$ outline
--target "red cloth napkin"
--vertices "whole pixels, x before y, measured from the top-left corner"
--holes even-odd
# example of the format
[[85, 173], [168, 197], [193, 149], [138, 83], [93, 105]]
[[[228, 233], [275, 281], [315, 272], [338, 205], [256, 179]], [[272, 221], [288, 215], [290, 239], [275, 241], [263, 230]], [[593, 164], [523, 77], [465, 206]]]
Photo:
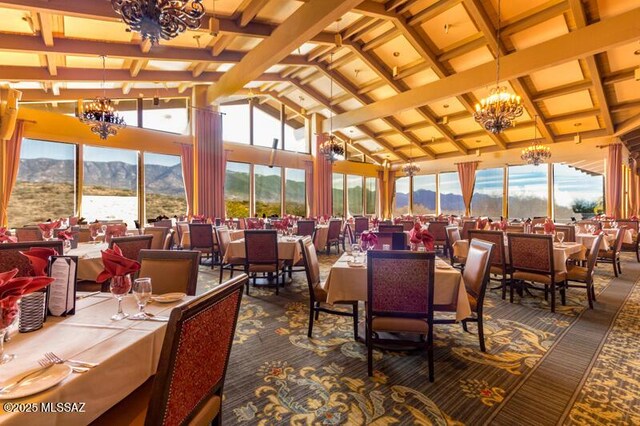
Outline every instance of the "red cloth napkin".
[[43, 247], [31, 247], [28, 251], [24, 252], [20, 252], [23, 256], [27, 257], [32, 266], [35, 276], [43, 276], [47, 275], [46, 270], [48, 266], [50, 257], [52, 256], [59, 255], [55, 249]]
[[361, 235], [361, 241], [364, 242], [374, 245], [376, 245], [378, 241], [377, 235], [371, 232], [367, 231], [363, 231]]
[[13, 243], [17, 242], [17, 238], [10, 235], [9, 236], [9, 231], [4, 227], [0, 227], [0, 243], [4, 243], [7, 242]]
[[99, 275], [96, 280], [96, 282], [103, 282], [115, 276], [123, 276], [138, 271], [140, 268], [140, 263], [134, 260], [129, 259], [123, 256], [121, 249], [115, 243], [112, 249], [101, 250], [104, 269]]
[[544, 232], [546, 233], [550, 233], [554, 231], [555, 231], [555, 225], [550, 219], [546, 219], [544, 225], [543, 224]]
[[410, 232], [410, 242], [414, 244], [419, 244], [421, 241], [427, 251], [434, 251], [434, 244], [435, 240], [432, 234], [427, 230], [422, 230], [420, 224], [416, 223], [413, 228]]
[[7, 272], [0, 273], [0, 306], [2, 309], [2, 314], [0, 317], [0, 327], [5, 328], [10, 325], [18, 314], [17, 302], [23, 296], [42, 289], [51, 283], [54, 279], [46, 276], [32, 277], [21, 277], [15, 278], [19, 270], [15, 268]]
[[40, 223], [38, 226], [39, 227], [41, 231], [46, 232], [60, 227], [62, 221], [58, 220], [57, 221]]
[[57, 237], [59, 240], [63, 240], [63, 241], [67, 240], [71, 240], [73, 239], [73, 235], [70, 229], [66, 229], [68, 230], [60, 231], [58, 232]]

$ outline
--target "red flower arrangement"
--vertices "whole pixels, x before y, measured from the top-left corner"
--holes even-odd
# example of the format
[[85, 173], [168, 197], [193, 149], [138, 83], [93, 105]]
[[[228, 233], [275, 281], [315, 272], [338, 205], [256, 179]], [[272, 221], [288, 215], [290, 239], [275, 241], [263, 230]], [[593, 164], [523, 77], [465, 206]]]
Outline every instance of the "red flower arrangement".
[[551, 219], [547, 218], [543, 226], [545, 234], [549, 234], [555, 231], [555, 225]]

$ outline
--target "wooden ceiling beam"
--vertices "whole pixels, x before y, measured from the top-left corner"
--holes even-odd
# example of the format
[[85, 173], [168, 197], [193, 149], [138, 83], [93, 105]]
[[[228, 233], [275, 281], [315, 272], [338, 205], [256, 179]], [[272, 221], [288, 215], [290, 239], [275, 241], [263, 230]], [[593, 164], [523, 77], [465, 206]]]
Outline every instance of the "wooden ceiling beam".
[[620, 82], [632, 79], [634, 78], [634, 74], [637, 67], [632, 67], [634, 68], [629, 68], [612, 73], [604, 77], [603, 82], [604, 85], [611, 85]]
[[374, 25], [377, 21], [377, 19], [371, 17], [363, 16], [345, 29], [341, 32], [343, 39], [348, 39], [352, 37], [358, 33], [364, 31]]
[[249, 22], [256, 17], [256, 16], [260, 11], [268, 2], [270, 0], [251, 0], [247, 6], [243, 10], [240, 17], [239, 22], [240, 27], [246, 27]]
[[418, 25], [435, 17], [439, 15], [460, 3], [461, 0], [439, 0], [434, 3], [412, 16], [407, 20], [408, 25], [414, 26]]
[[640, 101], [627, 101], [629, 102], [624, 102], [616, 104], [611, 105], [610, 108], [610, 112], [613, 113], [636, 109], [640, 108]]
[[578, 92], [592, 88], [592, 82], [589, 80], [582, 80], [582, 81], [571, 83], [553, 88], [532, 93], [532, 102], [541, 102], [547, 99], [553, 98], [559, 96]]
[[335, 60], [331, 60], [327, 65], [327, 69], [333, 70], [343, 66], [356, 59], [356, 57], [354, 53], [348, 53]]
[[321, 45], [312, 49], [307, 55], [307, 61], [311, 62], [328, 53], [334, 49], [334, 46], [328, 45]]
[[447, 47], [448, 48], [436, 57], [439, 62], [445, 62], [485, 46], [488, 43], [481, 33], [478, 32], [462, 40]]
[[584, 110], [563, 114], [557, 115], [545, 118], [544, 121], [547, 123], [555, 123], [563, 121], [575, 120], [599, 115], [601, 111], [599, 108], [592, 108]]
[[362, 47], [362, 51], [367, 51], [375, 49], [383, 45], [392, 40], [400, 35], [400, 32], [396, 28], [392, 28], [380, 35], [365, 43]]
[[204, 72], [205, 72], [209, 64], [205, 62], [201, 62], [196, 64], [192, 71], [192, 76], [195, 78], [199, 77]]
[[230, 35], [219, 35], [214, 41], [211, 47], [211, 54], [214, 58], [218, 56], [232, 43], [236, 36]]
[[510, 20], [503, 23], [501, 30], [501, 37], [507, 37], [513, 34], [527, 29], [533, 26], [537, 25], [562, 14], [570, 8], [567, 0], [551, 0], [535, 8], [532, 8], [521, 14], [514, 17]]
[[[147, 64], [148, 61], [144, 60], [133, 60], [130, 67], [130, 73], [131, 77], [137, 77], [141, 70], [145, 68]], [[193, 76], [197, 77], [197, 74]]]
[[52, 27], [53, 26], [52, 17], [50, 14], [42, 12], [44, 13], [38, 13], [38, 18], [40, 30], [41, 35], [43, 43], [47, 46], [53, 46], [54, 43]]
[[[75, 102], [79, 99], [90, 99], [103, 96], [103, 92], [108, 97], [113, 100], [124, 99], [131, 99], [139, 97], [152, 98], [158, 94], [158, 89], [147, 89], [131, 88], [128, 95], [124, 94], [121, 89], [106, 89], [105, 93], [102, 89], [68, 89], [60, 88], [58, 96], [51, 93], [47, 93], [41, 90], [33, 89], [20, 89], [22, 96], [21, 102], [27, 103], [30, 102], [64, 101]], [[162, 98], [184, 98], [190, 96], [187, 94], [182, 94], [176, 89], [171, 88], [167, 89], [162, 88], [161, 93]]]

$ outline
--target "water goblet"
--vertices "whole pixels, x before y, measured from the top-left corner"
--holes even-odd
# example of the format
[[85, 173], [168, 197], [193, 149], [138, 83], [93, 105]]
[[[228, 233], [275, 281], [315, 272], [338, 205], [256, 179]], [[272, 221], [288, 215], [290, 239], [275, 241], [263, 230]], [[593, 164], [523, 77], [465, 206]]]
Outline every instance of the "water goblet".
[[560, 244], [560, 246], [563, 246], [564, 236], [565, 238], [564, 232], [560, 231], [559, 230], [556, 234], [556, 238], [557, 238]]
[[131, 317], [133, 319], [139, 319], [144, 320], [149, 318], [149, 314], [145, 313], [145, 308], [151, 297], [152, 293], [152, 285], [151, 278], [146, 277], [142, 278], [134, 279], [133, 288], [133, 294], [136, 300], [138, 307], [139, 312]]
[[125, 275], [123, 276], [115, 276], [111, 278], [110, 285], [110, 291], [115, 298], [117, 299], [118, 303], [118, 309], [117, 313], [110, 318], [115, 321], [118, 321], [128, 317], [129, 315], [123, 312], [122, 307], [122, 301], [125, 295], [128, 294], [131, 289], [131, 275]]

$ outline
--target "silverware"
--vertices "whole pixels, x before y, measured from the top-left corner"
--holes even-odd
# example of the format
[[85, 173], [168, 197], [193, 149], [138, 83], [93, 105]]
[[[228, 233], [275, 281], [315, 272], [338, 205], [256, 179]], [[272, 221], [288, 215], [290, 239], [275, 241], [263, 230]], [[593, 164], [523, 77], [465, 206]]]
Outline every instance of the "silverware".
[[152, 315], [154, 316], [148, 316], [145, 318], [136, 318], [130, 317], [127, 319], [134, 321], [149, 321], [164, 322], [168, 322], [170, 317], [158, 316]]
[[[45, 358], [41, 359], [38, 361], [40, 365], [44, 367], [45, 365], [50, 364], [49, 366], [55, 364], [63, 364], [63, 362], [54, 362], [51, 360], [45, 357]], [[90, 370], [88, 369], [90, 368], [78, 367], [72, 365], [68, 367], [70, 367], [74, 373], [84, 373]]]
[[55, 354], [51, 352], [47, 352], [44, 356], [52, 362], [55, 363], [66, 363], [73, 364], [80, 367], [89, 368], [93, 368], [99, 365], [95, 363], [69, 359], [63, 359]]
[[24, 382], [28, 379], [36, 377], [54, 365], [52, 362], [48, 362], [48, 364], [44, 365], [40, 364], [42, 368], [39, 369], [32, 372], [28, 373], [15, 382], [6, 386], [0, 388], [0, 393], [5, 393]]
[[95, 292], [90, 293], [78, 296], [76, 296], [76, 300], [79, 300], [93, 296], [98, 295], [102, 292], [99, 291], [95, 291]]

